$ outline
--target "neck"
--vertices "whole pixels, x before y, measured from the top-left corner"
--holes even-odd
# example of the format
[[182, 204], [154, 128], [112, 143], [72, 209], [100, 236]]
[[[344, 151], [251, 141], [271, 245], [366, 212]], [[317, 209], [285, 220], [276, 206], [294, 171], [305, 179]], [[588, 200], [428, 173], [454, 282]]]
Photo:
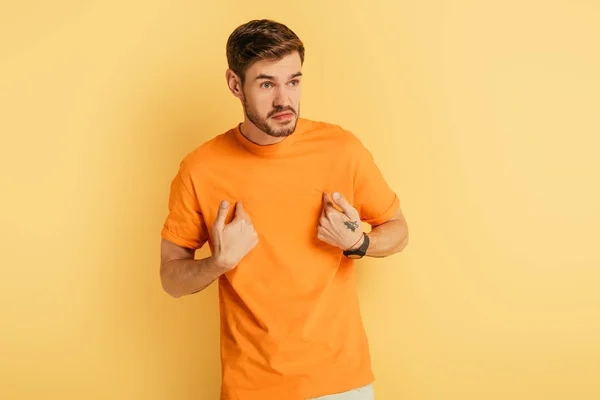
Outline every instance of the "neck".
[[281, 142], [286, 137], [274, 137], [266, 133], [261, 130], [253, 123], [246, 117], [240, 127], [241, 133], [250, 141], [259, 145], [269, 145]]

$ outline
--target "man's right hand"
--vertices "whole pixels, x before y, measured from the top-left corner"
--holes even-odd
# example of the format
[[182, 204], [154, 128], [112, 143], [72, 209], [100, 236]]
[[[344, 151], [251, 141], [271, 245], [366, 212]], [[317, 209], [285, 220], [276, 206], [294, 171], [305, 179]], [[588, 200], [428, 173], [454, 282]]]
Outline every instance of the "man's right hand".
[[239, 262], [258, 244], [258, 237], [250, 218], [243, 208], [241, 201], [237, 201], [235, 209], [235, 217], [229, 224], [225, 225], [225, 221], [229, 211], [229, 204], [225, 199], [221, 204], [213, 228], [214, 250], [214, 259], [217, 264], [226, 270], [230, 270], [236, 267]]

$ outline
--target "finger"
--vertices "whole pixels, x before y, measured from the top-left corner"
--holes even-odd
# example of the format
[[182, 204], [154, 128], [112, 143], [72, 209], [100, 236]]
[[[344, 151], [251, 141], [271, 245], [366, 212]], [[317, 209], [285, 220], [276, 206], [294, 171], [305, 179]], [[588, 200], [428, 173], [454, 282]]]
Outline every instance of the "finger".
[[317, 235], [317, 237], [319, 240], [326, 241], [328, 236], [327, 232], [323, 230], [318, 230]]
[[317, 236], [318, 240], [319, 240], [325, 243], [335, 246], [335, 243], [330, 240], [328, 236], [322, 233], [319, 233]]
[[323, 212], [320, 218], [319, 217], [319, 222], [318, 226], [320, 227], [326, 225], [328, 221], [327, 217]]
[[340, 216], [341, 215], [345, 215], [337, 210], [335, 207], [331, 206], [327, 206], [327, 207], [323, 209], [322, 216], [320, 217], [324, 220], [326, 224], [331, 224], [334, 220], [335, 218]]
[[248, 216], [243, 207], [242, 202], [240, 199], [236, 204], [235, 215], [236, 218], [244, 218]]
[[351, 218], [355, 218], [357, 215], [357, 211], [340, 193], [336, 192], [333, 195], [333, 199], [337, 205], [341, 208], [346, 215]]
[[326, 205], [332, 205], [333, 203], [330, 196], [328, 192], [323, 192], [323, 197], [322, 195], [323, 200], [323, 204]]
[[333, 201], [331, 198], [330, 194], [328, 192], [324, 192], [323, 195], [323, 210], [324, 210], [331, 209], [329, 208], [335, 209]]
[[227, 200], [223, 200], [220, 205], [214, 225], [219, 230], [223, 229], [225, 222], [229, 209], [229, 203]]
[[320, 216], [320, 222], [327, 218], [326, 208], [327, 210], [328, 208], [324, 205], [323, 205]]

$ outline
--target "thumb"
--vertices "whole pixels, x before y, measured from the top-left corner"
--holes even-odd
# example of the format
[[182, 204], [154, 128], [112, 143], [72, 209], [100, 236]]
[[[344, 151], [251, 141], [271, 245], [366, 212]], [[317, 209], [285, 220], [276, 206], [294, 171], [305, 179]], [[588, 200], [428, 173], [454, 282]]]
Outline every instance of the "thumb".
[[348, 217], [353, 218], [356, 216], [355, 213], [356, 211], [352, 205], [338, 192], [334, 192], [333, 197], [333, 199], [335, 202], [343, 211]]
[[229, 203], [227, 200], [223, 200], [220, 205], [214, 225], [218, 230], [224, 229], [223, 228], [225, 224], [225, 220], [229, 211]]

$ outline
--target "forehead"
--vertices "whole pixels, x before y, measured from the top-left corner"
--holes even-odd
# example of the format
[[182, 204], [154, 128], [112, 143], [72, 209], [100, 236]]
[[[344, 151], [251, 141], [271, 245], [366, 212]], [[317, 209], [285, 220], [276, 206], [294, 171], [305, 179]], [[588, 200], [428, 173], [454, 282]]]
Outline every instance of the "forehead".
[[295, 52], [286, 56], [281, 59], [273, 61], [271, 60], [260, 60], [250, 66], [246, 73], [246, 79], [254, 79], [260, 75], [266, 75], [275, 77], [283, 80], [288, 78], [291, 75], [301, 71], [302, 63], [299, 54]]

